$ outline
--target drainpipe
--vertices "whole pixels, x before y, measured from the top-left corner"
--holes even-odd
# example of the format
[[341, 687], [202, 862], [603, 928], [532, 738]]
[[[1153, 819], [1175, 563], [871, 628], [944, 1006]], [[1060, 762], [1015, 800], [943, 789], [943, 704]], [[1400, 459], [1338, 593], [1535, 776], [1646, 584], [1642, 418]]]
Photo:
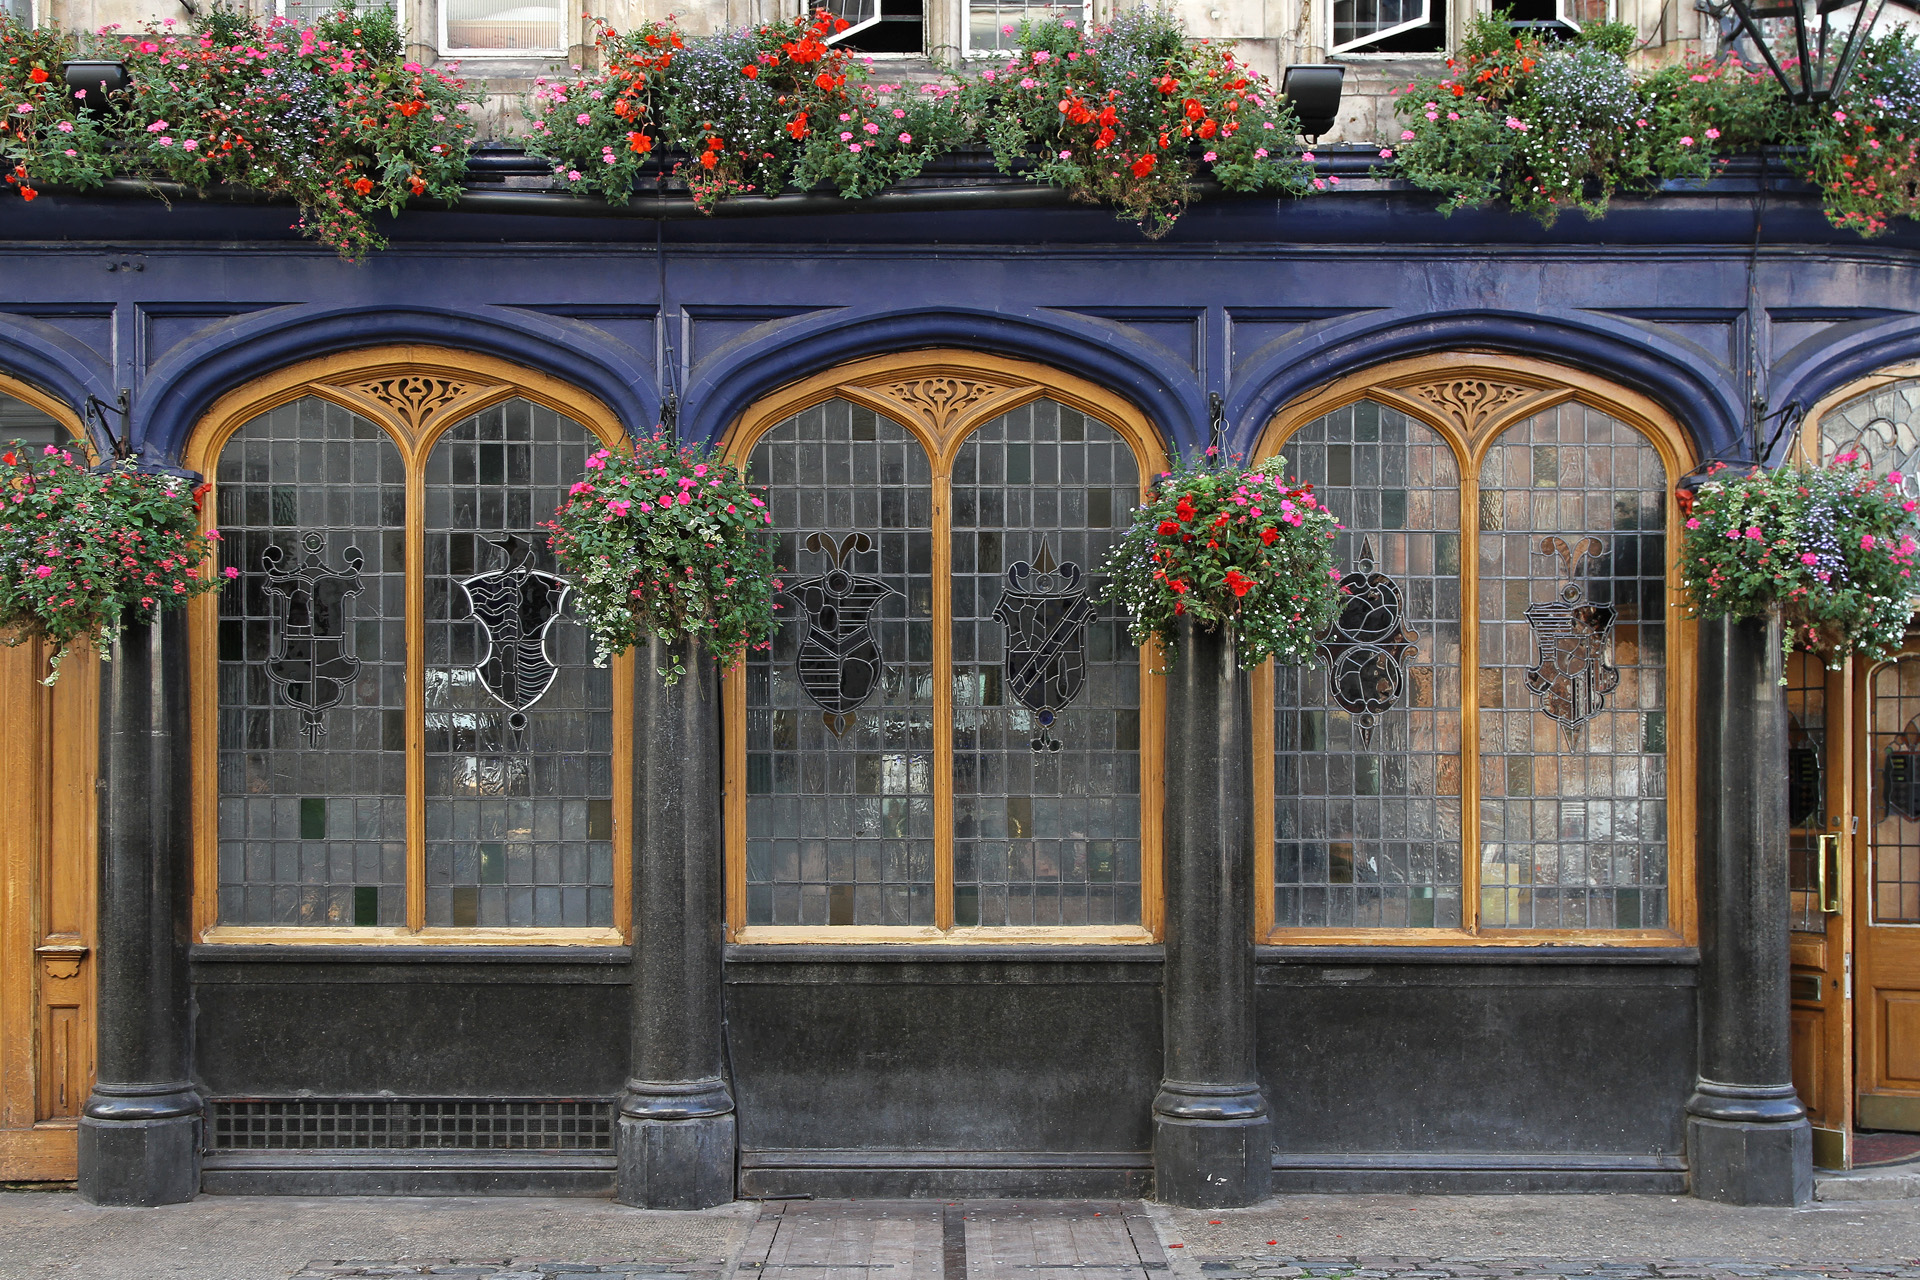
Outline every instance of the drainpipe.
[[1694, 1196], [1742, 1205], [1798, 1205], [1812, 1198], [1812, 1138], [1810, 1124], [1792, 1083], [1790, 1043], [1787, 728], [1781, 622], [1777, 614], [1760, 621], [1712, 620], [1700, 625], [1698, 896], [1700, 907], [1699, 1074], [1687, 1111], [1687, 1144]]

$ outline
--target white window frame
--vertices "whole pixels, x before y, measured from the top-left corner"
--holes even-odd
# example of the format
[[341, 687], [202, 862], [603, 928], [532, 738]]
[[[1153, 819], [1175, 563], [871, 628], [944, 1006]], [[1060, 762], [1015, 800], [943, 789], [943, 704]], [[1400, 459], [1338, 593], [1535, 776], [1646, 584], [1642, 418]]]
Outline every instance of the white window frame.
[[[1398, 57], [1419, 55], [1376, 50], [1370, 47], [1380, 41], [1429, 25], [1432, 20], [1433, 0], [1420, 0], [1419, 18], [1375, 31], [1343, 44], [1335, 42], [1335, 0], [1329, 0], [1326, 9], [1326, 46], [1328, 55], [1352, 56], [1378, 53]], [[1445, 37], [1436, 52], [1445, 52]], [[1566, 0], [1555, 0], [1562, 4]]]
[[435, 0], [437, 51], [440, 56], [467, 59], [516, 59], [557, 57], [566, 55], [567, 25], [567, 11], [563, 3], [558, 5], [559, 16], [558, 29], [559, 41], [555, 46], [536, 48], [514, 49], [454, 47], [448, 41], [447, 0]]
[[[975, 0], [959, 0], [960, 44], [962, 56], [966, 58], [984, 58], [1004, 55], [1009, 50], [1001, 48], [975, 49], [971, 44], [971, 13]], [[1081, 10], [1081, 16], [1078, 20], [1084, 28], [1092, 21], [1093, 0], [1082, 0], [1075, 6]], [[1070, 6], [1047, 3], [1042, 5], [1026, 4], [1024, 8], [1062, 9]]]

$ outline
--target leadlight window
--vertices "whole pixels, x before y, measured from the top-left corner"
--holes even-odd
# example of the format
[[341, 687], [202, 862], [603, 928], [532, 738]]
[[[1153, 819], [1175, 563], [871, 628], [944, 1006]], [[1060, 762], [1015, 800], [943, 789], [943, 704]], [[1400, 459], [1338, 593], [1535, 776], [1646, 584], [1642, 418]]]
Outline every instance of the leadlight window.
[[836, 395], [770, 425], [750, 442], [752, 476], [767, 485], [785, 591], [783, 622], [770, 649], [752, 656], [730, 694], [745, 731], [735, 767], [744, 784], [736, 834], [736, 936], [773, 940], [799, 930], [845, 928], [901, 937], [1004, 936], [1033, 928], [1147, 937], [1146, 865], [1157, 851], [1142, 810], [1143, 741], [1152, 744], [1141, 661], [1114, 609], [1095, 605], [1098, 565], [1138, 500], [1142, 461], [1136, 440], [1076, 407], [1042, 396], [955, 428], [941, 387], [926, 419]]
[[1444, 930], [1491, 935], [1550, 930], [1668, 933], [1673, 927], [1667, 823], [1667, 467], [1653, 441], [1632, 425], [1573, 399], [1504, 419], [1476, 408], [1491, 393], [1519, 405], [1554, 396], [1550, 390], [1480, 384], [1452, 397], [1459, 414], [1445, 429], [1412, 409], [1421, 397], [1385, 394], [1351, 403], [1301, 425], [1275, 447], [1344, 521], [1334, 554], [1350, 593], [1342, 614], [1322, 641], [1320, 670], [1276, 669], [1271, 679], [1271, 922], [1277, 940], [1336, 930]]
[[1016, 36], [1021, 23], [1064, 20], [1084, 26], [1087, 20], [1087, 6], [1083, 3], [1030, 3], [1025, 0], [967, 0], [965, 12], [965, 52], [970, 55], [983, 56], [1008, 52], [1018, 47]]
[[40, 409], [12, 396], [0, 394], [0, 441], [19, 441], [30, 446], [43, 447], [54, 444], [65, 444], [73, 438], [59, 421]]
[[518, 57], [565, 52], [566, 45], [565, 9], [561, 4], [537, 0], [440, 0], [438, 10], [440, 54], [467, 57]]
[[1405, 53], [1440, 52], [1446, 49], [1446, 0], [1334, 0], [1329, 9], [1329, 54], [1358, 53]]
[[[558, 573], [541, 528], [599, 436], [552, 408], [516, 396], [427, 422], [421, 409], [436, 398], [457, 405], [463, 384], [420, 379], [356, 384], [368, 412], [309, 393], [245, 421], [224, 440], [211, 467], [222, 563], [238, 571], [217, 596], [216, 928], [351, 926], [396, 935], [493, 928], [610, 930], [617, 926], [615, 868], [617, 746], [615, 673], [591, 666], [591, 644], [567, 612], [568, 583]], [[401, 408], [389, 424], [374, 420], [387, 392]]]

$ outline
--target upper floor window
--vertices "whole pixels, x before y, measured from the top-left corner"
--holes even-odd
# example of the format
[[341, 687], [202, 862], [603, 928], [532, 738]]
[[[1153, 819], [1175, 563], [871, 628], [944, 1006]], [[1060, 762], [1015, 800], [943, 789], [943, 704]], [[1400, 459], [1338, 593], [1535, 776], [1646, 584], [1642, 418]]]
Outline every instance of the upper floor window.
[[1084, 3], [1029, 3], [1025, 0], [965, 0], [965, 53], [971, 55], [991, 55], [1006, 52], [1017, 47], [1016, 35], [1021, 21], [1069, 20], [1084, 26], [1088, 17], [1088, 6]]
[[870, 54], [919, 54], [926, 48], [924, 0], [827, 0], [822, 7], [849, 24], [847, 28], [826, 38], [827, 43]]
[[1349, 602], [1321, 645], [1321, 669], [1277, 668], [1259, 767], [1271, 779], [1266, 914], [1275, 941], [1348, 930], [1441, 930], [1479, 937], [1572, 930], [1670, 940], [1681, 926], [1672, 842], [1687, 837], [1669, 807], [1685, 791], [1669, 778], [1674, 742], [1688, 731], [1668, 714], [1682, 699], [1667, 617], [1672, 462], [1652, 433], [1554, 386], [1454, 378], [1410, 388], [1376, 388], [1270, 442], [1343, 520], [1335, 560], [1345, 568]]
[[461, 57], [562, 55], [567, 47], [565, 7], [554, 0], [438, 0], [439, 50], [443, 55]]
[[1328, 54], [1353, 53], [1437, 53], [1447, 48], [1447, 0], [1334, 0], [1329, 9]]
[[614, 856], [625, 822], [630, 696], [617, 695], [617, 671], [593, 666], [591, 640], [568, 614], [569, 585], [553, 565], [542, 528], [586, 456], [606, 438], [550, 405], [477, 380], [402, 374], [329, 380], [214, 433], [203, 446], [223, 564], [237, 571], [203, 613], [196, 686], [210, 692], [208, 807], [203, 925], [229, 937], [289, 926], [371, 930], [367, 937], [410, 938], [438, 931], [574, 930], [609, 939], [624, 925], [622, 860]]
[[736, 938], [771, 941], [818, 929], [863, 930], [875, 938], [1018, 937], [1021, 931], [1076, 929], [1085, 937], [1149, 939], [1157, 916], [1158, 689], [1113, 607], [1097, 605], [1098, 568], [1158, 458], [1150, 438], [1109, 398], [1046, 395], [1023, 366], [975, 358], [974, 367], [882, 360], [820, 385], [805, 407], [750, 428], [735, 443], [767, 490], [785, 588], [783, 622], [771, 645], [728, 680], [729, 787], [730, 914]]

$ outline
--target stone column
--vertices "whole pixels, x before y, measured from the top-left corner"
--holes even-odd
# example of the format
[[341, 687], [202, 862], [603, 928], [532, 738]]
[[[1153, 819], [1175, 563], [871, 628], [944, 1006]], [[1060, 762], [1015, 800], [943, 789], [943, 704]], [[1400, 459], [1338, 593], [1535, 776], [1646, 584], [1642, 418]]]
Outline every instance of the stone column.
[[78, 1184], [83, 1197], [100, 1204], [150, 1206], [189, 1201], [198, 1193], [202, 1098], [190, 1080], [189, 988], [185, 955], [189, 943], [192, 841], [185, 612], [175, 609], [151, 626], [126, 625], [103, 664], [100, 731], [97, 1077], [78, 1124]]
[[[703, 648], [654, 642], [636, 652], [631, 1072], [619, 1108], [617, 1200], [644, 1208], [693, 1209], [729, 1202], [734, 1198], [736, 1124], [730, 1086], [723, 1074], [721, 992], [724, 928], [719, 685], [714, 662]], [[677, 655], [687, 670], [671, 687], [656, 673]]]
[[1268, 1195], [1271, 1183], [1271, 1121], [1256, 1073], [1254, 1002], [1251, 710], [1248, 675], [1237, 668], [1233, 643], [1221, 632], [1201, 632], [1183, 624], [1178, 658], [1168, 680], [1164, 811], [1165, 963], [1164, 985], [1164, 1078], [1153, 1104], [1155, 1196], [1165, 1203], [1193, 1207], [1229, 1207], [1250, 1204]]
[[1712, 621], [1701, 624], [1698, 780], [1698, 897], [1700, 912], [1699, 1077], [1688, 1105], [1687, 1140], [1693, 1193], [1701, 1198], [1746, 1205], [1790, 1205], [1808, 1202], [1812, 1193], [1811, 1128], [1791, 1081], [1789, 1002], [1789, 921], [1786, 703], [1780, 680], [1784, 668], [1778, 616], [1763, 622]]

